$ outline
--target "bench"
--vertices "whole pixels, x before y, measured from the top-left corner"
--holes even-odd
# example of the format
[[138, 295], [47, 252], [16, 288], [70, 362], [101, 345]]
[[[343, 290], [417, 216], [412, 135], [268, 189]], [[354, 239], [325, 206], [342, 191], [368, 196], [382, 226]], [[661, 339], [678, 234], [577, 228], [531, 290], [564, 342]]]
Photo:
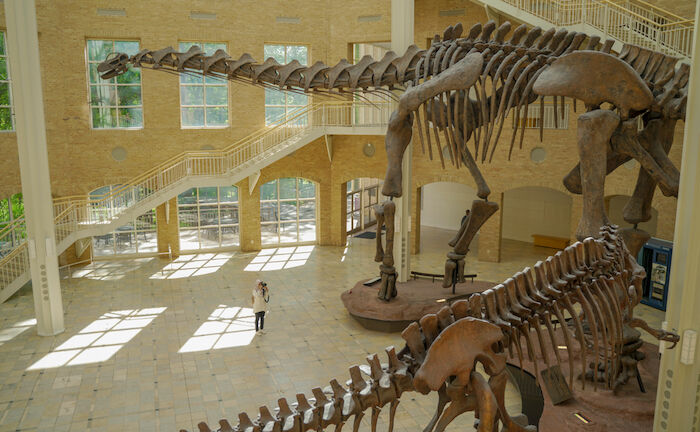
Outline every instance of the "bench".
[[568, 246], [571, 239], [558, 237], [536, 234], [532, 234], [533, 241], [533, 245], [545, 247], [562, 250]]
[[[431, 278], [433, 282], [437, 279], [443, 279], [445, 275], [441, 274], [425, 273], [426, 272], [411, 271], [411, 276], [415, 279], [419, 278], [420, 277], [427, 278]], [[470, 278], [472, 283], [474, 282], [474, 278], [477, 277], [477, 274], [465, 274], [464, 277], [466, 278]]]

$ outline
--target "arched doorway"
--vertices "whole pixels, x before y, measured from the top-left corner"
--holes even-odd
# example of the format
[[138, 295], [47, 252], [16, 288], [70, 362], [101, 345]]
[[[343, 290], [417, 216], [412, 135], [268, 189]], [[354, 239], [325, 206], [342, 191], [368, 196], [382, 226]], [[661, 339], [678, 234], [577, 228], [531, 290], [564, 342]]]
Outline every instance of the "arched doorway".
[[502, 238], [524, 242], [532, 243], [532, 235], [536, 234], [564, 238], [570, 238], [571, 224], [571, 212], [572, 200], [571, 196], [565, 193], [551, 188], [536, 186], [527, 186], [510, 190], [504, 193], [502, 216]]
[[[459, 229], [466, 210], [471, 208], [472, 201], [478, 199], [475, 188], [459, 183], [451, 182], [434, 182], [422, 186], [420, 194], [420, 220], [419, 233], [421, 253], [436, 251], [442, 256], [449, 250], [448, 243]], [[471, 244], [475, 245], [476, 241]]]

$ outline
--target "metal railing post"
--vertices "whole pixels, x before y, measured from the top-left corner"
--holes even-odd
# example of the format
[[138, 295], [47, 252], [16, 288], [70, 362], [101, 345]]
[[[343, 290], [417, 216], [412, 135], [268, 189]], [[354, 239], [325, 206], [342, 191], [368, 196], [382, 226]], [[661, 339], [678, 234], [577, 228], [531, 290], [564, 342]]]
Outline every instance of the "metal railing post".
[[609, 5], [605, 4], [604, 6], [603, 25], [603, 29], [602, 29], [604, 34], [609, 35], [610, 33], [608, 28], [609, 26], [609, 21], [608, 23], [609, 17], [609, 9], [610, 9]]

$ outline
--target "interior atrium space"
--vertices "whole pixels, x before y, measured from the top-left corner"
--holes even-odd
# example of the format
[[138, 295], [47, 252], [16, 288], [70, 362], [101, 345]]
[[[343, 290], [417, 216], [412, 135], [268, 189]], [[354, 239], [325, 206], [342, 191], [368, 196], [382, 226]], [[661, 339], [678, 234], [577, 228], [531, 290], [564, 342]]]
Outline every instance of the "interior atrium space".
[[170, 1], [0, 0], [0, 432], [144, 431], [259, 432], [351, 431], [674, 432], [697, 430], [700, 371], [697, 344], [700, 301], [700, 73], [699, 4], [692, 0], [370, 0]]

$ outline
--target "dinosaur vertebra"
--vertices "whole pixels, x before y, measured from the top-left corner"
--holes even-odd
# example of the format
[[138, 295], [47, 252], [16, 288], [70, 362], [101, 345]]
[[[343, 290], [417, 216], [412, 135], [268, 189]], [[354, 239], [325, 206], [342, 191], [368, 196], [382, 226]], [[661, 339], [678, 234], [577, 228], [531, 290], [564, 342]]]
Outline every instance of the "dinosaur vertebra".
[[[506, 413], [504, 402], [506, 358], [518, 359], [522, 368], [524, 345], [538, 377], [540, 368], [551, 366], [550, 353], [560, 367], [557, 342], [551, 323], [554, 317], [563, 327], [564, 345], [568, 352], [569, 385], [573, 386], [575, 370], [579, 369], [583, 388], [586, 374], [592, 377], [593, 385], [615, 390], [631, 377], [627, 365], [630, 353], [623, 351], [623, 330], [625, 326], [642, 327], [660, 340], [675, 343], [680, 339], [675, 334], [649, 328], [645, 322], [633, 316], [633, 309], [641, 300], [641, 282], [646, 274], [629, 253], [615, 226], [606, 226], [601, 229], [598, 239], [588, 238], [528, 268], [490, 289], [454, 303], [409, 325], [401, 334], [406, 344], [398, 354], [393, 347], [386, 348], [387, 362], [382, 364], [376, 354], [367, 357], [368, 366], [352, 366], [347, 388], [334, 379], [326, 389], [314, 388], [310, 400], [303, 394], [296, 395], [297, 403], [291, 404], [280, 398], [275, 415], [263, 405], [255, 422], [245, 413], [239, 414], [239, 424], [233, 429], [225, 419], [221, 421], [220, 431], [264, 431], [299, 432], [324, 429], [333, 425], [337, 432], [346, 422], [353, 421], [353, 431], [357, 431], [365, 413], [371, 409], [371, 428], [375, 431], [380, 408], [390, 405], [389, 432], [393, 427], [396, 408], [403, 393], [414, 390], [424, 393], [438, 391], [441, 401], [435, 415], [424, 431], [441, 432], [457, 415], [476, 409], [479, 415], [479, 431], [491, 431], [499, 421], [510, 431], [535, 431], [536, 427], [519, 424]], [[477, 362], [482, 364], [489, 377], [488, 383], [475, 369]], [[580, 367], [572, 355], [575, 340], [580, 350]], [[206, 423], [199, 423], [200, 431], [210, 431]], [[594, 363], [592, 371], [587, 371], [587, 360]], [[545, 365], [541, 364], [535, 346]]]

